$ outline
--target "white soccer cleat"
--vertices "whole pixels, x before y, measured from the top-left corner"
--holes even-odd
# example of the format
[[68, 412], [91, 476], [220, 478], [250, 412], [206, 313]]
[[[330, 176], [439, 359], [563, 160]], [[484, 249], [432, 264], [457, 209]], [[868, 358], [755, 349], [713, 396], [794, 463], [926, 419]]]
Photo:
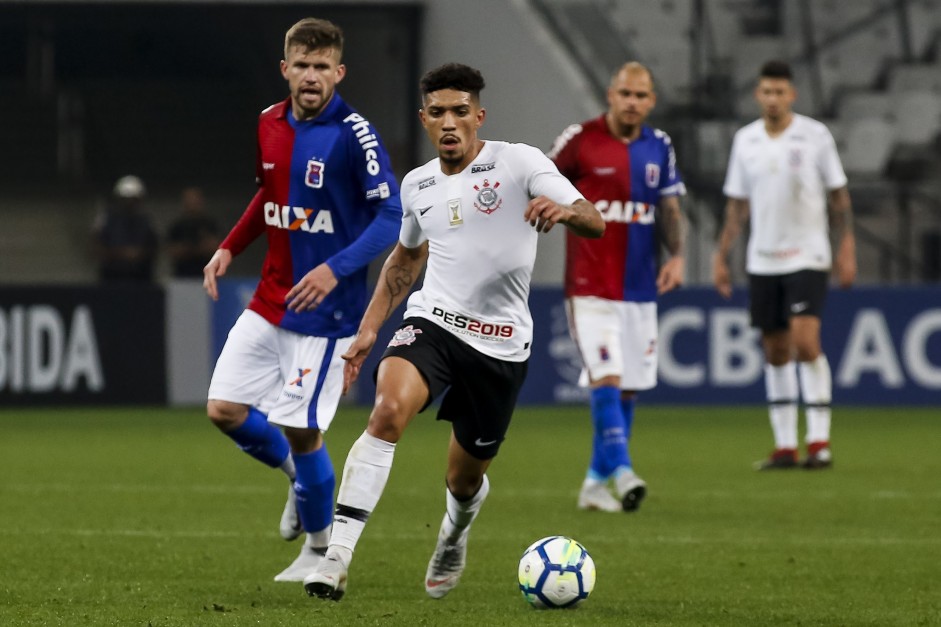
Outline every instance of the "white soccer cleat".
[[336, 556], [329, 556], [322, 559], [315, 570], [304, 579], [304, 588], [310, 596], [338, 601], [342, 598], [345, 592], [348, 577], [347, 568]]
[[577, 506], [579, 510], [610, 512], [622, 512], [622, 503], [615, 499], [605, 483], [585, 480], [582, 485], [578, 498]]
[[439, 533], [437, 544], [426, 571], [425, 590], [433, 598], [442, 598], [458, 585], [466, 563], [467, 541], [467, 534], [466, 530], [457, 540], [449, 539], [442, 533], [443, 529]]
[[632, 472], [624, 472], [617, 476], [615, 483], [618, 496], [620, 498], [623, 511], [630, 512], [637, 510], [647, 491], [647, 483]]
[[282, 514], [279, 527], [280, 534], [285, 540], [290, 541], [294, 540], [304, 533], [296, 505], [296, 496], [292, 482], [289, 486], [289, 493]]
[[284, 570], [273, 578], [275, 582], [301, 582], [316, 569], [318, 565], [324, 557], [326, 551], [326, 547], [322, 547], [318, 548], [311, 546], [305, 542], [297, 558]]

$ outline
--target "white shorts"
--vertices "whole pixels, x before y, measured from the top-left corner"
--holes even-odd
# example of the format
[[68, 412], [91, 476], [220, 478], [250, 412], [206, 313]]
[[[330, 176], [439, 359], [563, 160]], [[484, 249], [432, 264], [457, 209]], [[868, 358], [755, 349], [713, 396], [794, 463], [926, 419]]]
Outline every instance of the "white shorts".
[[347, 350], [353, 338], [330, 339], [303, 335], [274, 326], [254, 311], [245, 310], [233, 326], [216, 364], [210, 384], [208, 398], [253, 406], [267, 415], [270, 422], [283, 426], [327, 430], [335, 414], [342, 391], [344, 362], [340, 356]]
[[619, 376], [621, 390], [646, 390], [655, 387], [657, 380], [657, 306], [655, 302], [629, 302], [615, 301], [594, 297], [572, 297], [565, 302], [570, 332], [584, 363], [579, 385], [587, 387], [590, 383], [609, 376]]

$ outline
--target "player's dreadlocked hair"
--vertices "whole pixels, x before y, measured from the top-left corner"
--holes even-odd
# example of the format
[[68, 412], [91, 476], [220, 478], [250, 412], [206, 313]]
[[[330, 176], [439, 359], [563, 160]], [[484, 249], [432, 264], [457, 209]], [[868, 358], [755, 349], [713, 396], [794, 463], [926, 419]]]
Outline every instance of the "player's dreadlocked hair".
[[790, 66], [787, 62], [780, 60], [770, 60], [763, 65], [760, 72], [760, 78], [781, 79], [792, 80], [792, 74]]
[[337, 50], [339, 59], [342, 55], [344, 42], [342, 30], [336, 25], [329, 21], [316, 18], [304, 18], [293, 25], [285, 34], [284, 55], [287, 60], [290, 48], [294, 46], [303, 46], [309, 51], [319, 50], [331, 48]]
[[438, 90], [449, 89], [470, 93], [478, 101], [480, 92], [485, 86], [485, 81], [479, 71], [466, 65], [455, 63], [448, 63], [429, 71], [421, 78], [420, 85], [422, 96]]

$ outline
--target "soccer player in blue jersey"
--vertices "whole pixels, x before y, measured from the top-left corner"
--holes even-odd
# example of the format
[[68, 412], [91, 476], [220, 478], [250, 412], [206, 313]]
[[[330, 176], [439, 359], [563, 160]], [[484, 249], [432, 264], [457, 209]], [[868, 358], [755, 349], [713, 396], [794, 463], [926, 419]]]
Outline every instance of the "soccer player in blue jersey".
[[[565, 291], [570, 330], [584, 363], [581, 383], [591, 387], [591, 412], [594, 435], [591, 461], [576, 504], [581, 509], [615, 512], [637, 510], [648, 489], [646, 483], [635, 473], [629, 447], [637, 392], [655, 387], [657, 379], [657, 295], [681, 286], [684, 276], [684, 232], [680, 201], [686, 190], [676, 166], [676, 158], [669, 135], [644, 123], [657, 102], [653, 79], [647, 67], [631, 61], [614, 73], [607, 93], [609, 108], [602, 116], [568, 127], [556, 141], [549, 156], [578, 189], [600, 210], [608, 226], [603, 237], [595, 240], [567, 236]], [[658, 268], [661, 240], [671, 256]], [[608, 482], [613, 482], [615, 499], [609, 491]]]
[[286, 33], [281, 72], [289, 87], [290, 97], [263, 110], [258, 120], [257, 194], [204, 269], [204, 285], [211, 298], [218, 299], [217, 277], [224, 275], [233, 258], [264, 232], [268, 248], [259, 284], [251, 301], [230, 332], [211, 379], [207, 412], [212, 422], [250, 456], [285, 473], [292, 483], [280, 526], [281, 535], [290, 541], [306, 532], [306, 540], [297, 559], [274, 579], [278, 581], [302, 581], [314, 568], [327, 547], [332, 518], [335, 475], [322, 435], [334, 417], [343, 385], [343, 353], [349, 348], [365, 309], [367, 264], [397, 239], [402, 215], [398, 185], [382, 142], [371, 124], [342, 100], [335, 88], [345, 75], [342, 30], [324, 19], [306, 18], [293, 25]]

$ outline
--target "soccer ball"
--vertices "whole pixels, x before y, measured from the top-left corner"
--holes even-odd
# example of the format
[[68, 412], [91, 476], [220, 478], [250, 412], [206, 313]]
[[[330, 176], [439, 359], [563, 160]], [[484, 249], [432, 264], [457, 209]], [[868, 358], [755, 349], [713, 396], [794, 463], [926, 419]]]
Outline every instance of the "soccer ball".
[[592, 591], [596, 580], [596, 572], [593, 560], [585, 548], [575, 540], [562, 536], [551, 536], [536, 541], [525, 550], [519, 563], [518, 575], [519, 587], [525, 599], [536, 608], [567, 608], [575, 606], [588, 597]]

